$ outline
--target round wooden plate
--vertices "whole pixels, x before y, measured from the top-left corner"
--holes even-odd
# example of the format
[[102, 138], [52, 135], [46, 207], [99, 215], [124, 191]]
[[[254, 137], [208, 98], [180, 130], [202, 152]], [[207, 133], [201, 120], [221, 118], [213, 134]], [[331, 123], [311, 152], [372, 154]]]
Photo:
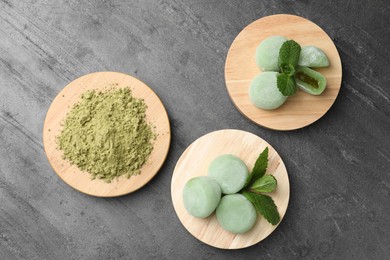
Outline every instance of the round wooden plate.
[[214, 213], [209, 217], [205, 219], [193, 217], [185, 210], [182, 197], [183, 188], [188, 180], [196, 176], [207, 175], [208, 167], [212, 160], [218, 156], [224, 154], [232, 154], [237, 156], [243, 160], [251, 171], [256, 160], [261, 152], [268, 146], [269, 150], [269, 163], [267, 173], [272, 173], [277, 180], [277, 189], [273, 192], [269, 194], [274, 200], [282, 219], [286, 212], [289, 200], [290, 189], [287, 171], [282, 160], [276, 151], [265, 141], [259, 137], [251, 133], [238, 130], [220, 130], [204, 135], [191, 144], [183, 153], [177, 163], [173, 175], [171, 185], [171, 194], [174, 207], [177, 214], [184, 227], [194, 236], [201, 241], [207, 244], [218, 248], [227, 249], [236, 249], [248, 247], [261, 241], [274, 231], [276, 227], [267, 222], [262, 216], [258, 216], [256, 224], [251, 230], [244, 234], [233, 234], [225, 230], [220, 226]]
[[[242, 30], [233, 42], [228, 53], [225, 66], [225, 79], [228, 92], [233, 102], [240, 112], [258, 125], [275, 130], [292, 130], [301, 128], [313, 123], [324, 115], [330, 108], [334, 102], [339, 92], [341, 86], [342, 70], [340, 58], [337, 50], [333, 42], [327, 34], [318, 26], [314, 23], [304, 18], [293, 15], [280, 14], [264, 17], [255, 21]], [[266, 38], [275, 35], [280, 35], [298, 42], [301, 46], [312, 45], [320, 48], [327, 54], [331, 66], [315, 70], [321, 72], [327, 79], [327, 86], [325, 91], [319, 96], [314, 96], [298, 90], [295, 95], [291, 97], [279, 108], [275, 110], [264, 110], [256, 108], [250, 101], [248, 92], [250, 84], [254, 77], [262, 71], [257, 66], [255, 60], [255, 54], [257, 46]]]
[[[142, 187], [154, 177], [162, 165], [167, 155], [170, 143], [170, 128], [168, 116], [164, 107], [161, 101], [155, 93], [147, 85], [135, 78], [125, 74], [114, 72], [98, 72], [85, 75], [69, 83], [56, 97], [48, 110], [45, 121], [43, 131], [43, 137], [45, 152], [52, 167], [62, 180], [77, 190], [90, 195], [102, 197], [112, 197], [124, 195], [132, 192]], [[155, 126], [155, 130], [157, 137], [154, 143], [154, 148], [148, 160], [141, 169], [141, 174], [128, 179], [122, 176], [111, 182], [107, 183], [100, 179], [91, 180], [89, 173], [81, 171], [77, 166], [71, 164], [62, 158], [62, 153], [58, 148], [55, 140], [62, 128], [61, 123], [65, 118], [67, 113], [80, 98], [83, 93], [88, 90], [104, 90], [107, 86], [112, 84], [116, 84], [109, 87], [119, 88], [130, 87], [134, 97], [143, 99], [147, 105], [146, 118], [150, 122]]]

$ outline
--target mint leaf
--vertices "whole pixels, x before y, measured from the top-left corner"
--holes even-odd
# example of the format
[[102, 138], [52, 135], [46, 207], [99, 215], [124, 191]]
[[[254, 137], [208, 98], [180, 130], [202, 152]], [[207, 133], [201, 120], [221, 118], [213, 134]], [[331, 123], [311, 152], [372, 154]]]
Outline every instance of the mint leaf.
[[278, 224], [280, 220], [280, 216], [276, 206], [272, 198], [266, 195], [258, 194], [250, 192], [244, 191], [241, 193], [252, 203], [258, 213], [259, 212], [270, 224], [274, 225]]
[[280, 92], [285, 96], [291, 96], [295, 93], [297, 88], [296, 85], [295, 78], [292, 76], [287, 75], [282, 73], [279, 73], [277, 76], [277, 86]]
[[259, 156], [255, 163], [254, 167], [251, 173], [248, 177], [248, 179], [246, 184], [244, 187], [251, 185], [258, 179], [262, 177], [265, 173], [268, 166], [268, 148], [267, 146]]
[[294, 76], [298, 62], [301, 50], [301, 46], [293, 40], [290, 40], [283, 43], [279, 51], [278, 65], [281, 70], [283, 72], [277, 75], [277, 86], [280, 92], [285, 96], [292, 96], [295, 92], [297, 88]]
[[284, 42], [281, 47], [279, 51], [278, 65], [282, 68], [282, 64], [289, 64], [295, 67], [298, 63], [299, 58], [301, 50], [301, 46], [298, 43], [293, 40], [289, 40], [285, 42]]
[[295, 74], [295, 68], [294, 66], [290, 64], [285, 64], [285, 63], [280, 66], [280, 67], [283, 74], [285, 74], [289, 76], [294, 76]]
[[252, 192], [259, 193], [263, 192], [265, 193], [274, 191], [277, 185], [277, 181], [274, 176], [267, 174], [255, 181], [249, 188], [250, 191]]

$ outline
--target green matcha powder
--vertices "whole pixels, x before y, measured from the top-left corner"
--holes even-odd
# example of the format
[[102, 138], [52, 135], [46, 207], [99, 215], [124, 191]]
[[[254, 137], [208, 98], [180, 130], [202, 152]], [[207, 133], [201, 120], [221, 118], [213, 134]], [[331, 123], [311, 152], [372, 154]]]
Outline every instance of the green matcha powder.
[[92, 91], [88, 91], [82, 95], [81, 100], [71, 109], [63, 123], [63, 129], [57, 138], [58, 147], [63, 151], [63, 158], [76, 165], [82, 170], [90, 173], [93, 179], [97, 178], [102, 179], [107, 182], [111, 182], [114, 178], [124, 175], [128, 178], [132, 176], [140, 173], [140, 169], [149, 156], [153, 148], [153, 142], [155, 135], [151, 125], [146, 121], [145, 114], [147, 107], [143, 99], [137, 99], [133, 97], [129, 88], [124, 88], [120, 89], [110, 89], [100, 92]]

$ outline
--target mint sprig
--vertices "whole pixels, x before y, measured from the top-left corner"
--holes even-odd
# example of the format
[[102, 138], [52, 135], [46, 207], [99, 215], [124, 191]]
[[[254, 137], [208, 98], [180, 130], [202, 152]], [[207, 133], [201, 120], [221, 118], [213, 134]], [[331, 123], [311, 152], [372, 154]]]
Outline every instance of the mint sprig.
[[284, 42], [281, 47], [279, 51], [278, 65], [281, 71], [277, 76], [277, 86], [280, 92], [285, 96], [291, 96], [295, 94], [297, 88], [294, 76], [295, 75], [296, 67], [298, 63], [299, 57], [301, 51], [301, 47], [298, 43], [293, 40], [289, 40]]
[[298, 63], [299, 58], [301, 50], [301, 47], [298, 43], [293, 40], [288, 40], [283, 43], [279, 51], [279, 55], [278, 62], [279, 67], [282, 67], [283, 64], [289, 64], [295, 67]]
[[285, 96], [291, 96], [295, 93], [297, 88], [295, 79], [293, 75], [291, 76], [287, 74], [281, 73], [277, 75], [277, 86], [280, 92]]
[[246, 185], [245, 184], [244, 188], [251, 185], [258, 179], [262, 177], [266, 172], [266, 170], [268, 166], [268, 147], [266, 147], [262, 153], [261, 153], [256, 161], [253, 169], [251, 173], [248, 177]]
[[272, 198], [266, 195], [254, 193], [253, 192], [243, 191], [242, 194], [250, 201], [251, 201], [257, 211], [262, 215], [263, 215], [266, 220], [273, 225], [274, 225], [278, 224], [280, 220], [280, 216], [278, 212], [277, 207], [274, 202]]
[[249, 189], [251, 192], [260, 193], [268, 193], [274, 191], [276, 187], [277, 183], [277, 181], [274, 176], [267, 174], [257, 180], [251, 185]]
[[272, 198], [269, 196], [260, 193], [272, 192], [276, 188], [277, 182], [275, 178], [271, 175], [265, 175], [268, 165], [268, 147], [266, 147], [262, 153], [261, 153], [256, 161], [253, 169], [247, 180], [246, 184], [241, 192], [253, 205], [258, 213], [264, 216], [267, 221], [273, 225], [276, 225], [280, 220], [280, 216], [276, 206]]

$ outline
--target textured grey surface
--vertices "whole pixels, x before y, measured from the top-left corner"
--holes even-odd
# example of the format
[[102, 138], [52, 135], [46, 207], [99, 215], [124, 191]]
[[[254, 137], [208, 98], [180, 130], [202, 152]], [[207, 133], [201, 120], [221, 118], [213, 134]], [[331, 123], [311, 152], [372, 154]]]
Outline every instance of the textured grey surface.
[[[390, 2], [384, 1], [173, 1], [19, 1], [0, 0], [0, 259], [115, 259], [119, 258], [148, 259], [214, 258], [219, 259], [255, 258], [264, 259], [390, 259], [390, 47]], [[138, 77], [155, 90], [166, 105], [172, 125], [172, 144], [166, 162], [158, 175], [144, 188], [128, 196], [111, 199], [89, 197], [74, 190], [59, 179], [50, 166], [43, 151], [42, 130], [45, 113], [54, 97], [67, 83], [86, 73], [106, 70], [124, 72]], [[176, 161], [187, 146], [197, 138], [211, 131], [226, 128], [235, 128], [250, 131], [264, 138], [278, 150], [288, 168], [291, 185], [291, 199], [285, 219], [274, 233], [261, 243], [247, 249], [232, 251], [219, 250], [201, 243], [187, 232], [176, 217], [170, 198], [170, 181]], [[224, 63], [229, 46], [241, 29], [256, 19], [275, 13], [290, 13], [306, 17], [321, 26], [335, 42], [343, 63], [343, 81], [341, 91], [333, 107], [321, 120], [304, 129], [287, 132], [271, 131], [257, 126], [246, 119], [235, 109], [227, 94], [224, 83]]]

